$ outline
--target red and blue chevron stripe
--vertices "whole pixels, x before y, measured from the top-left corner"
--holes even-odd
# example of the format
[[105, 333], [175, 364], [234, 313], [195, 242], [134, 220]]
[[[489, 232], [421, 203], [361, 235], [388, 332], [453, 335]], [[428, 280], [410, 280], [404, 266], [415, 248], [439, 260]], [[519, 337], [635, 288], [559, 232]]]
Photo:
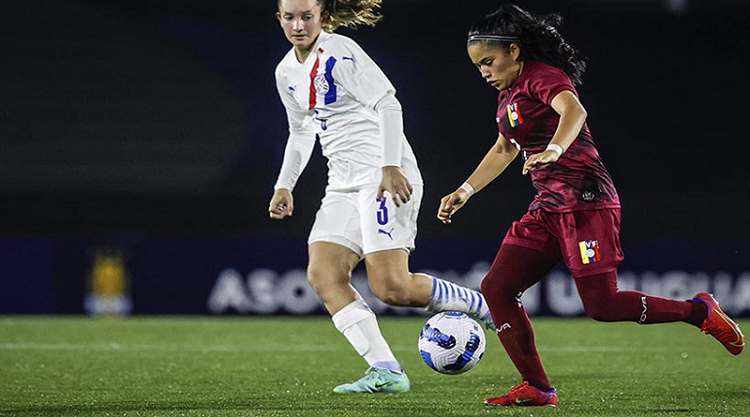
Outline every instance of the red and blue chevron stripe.
[[[325, 64], [325, 72], [323, 76], [326, 82], [328, 88], [324, 95], [324, 104], [328, 105], [335, 102], [337, 99], [337, 90], [332, 72], [337, 60], [332, 56], [328, 58]], [[318, 55], [310, 73], [310, 86], [309, 109], [313, 109], [317, 103], [317, 96], [318, 94], [315, 81], [318, 76], [318, 71], [320, 64], [320, 54], [324, 52], [323, 49], [318, 49]]]

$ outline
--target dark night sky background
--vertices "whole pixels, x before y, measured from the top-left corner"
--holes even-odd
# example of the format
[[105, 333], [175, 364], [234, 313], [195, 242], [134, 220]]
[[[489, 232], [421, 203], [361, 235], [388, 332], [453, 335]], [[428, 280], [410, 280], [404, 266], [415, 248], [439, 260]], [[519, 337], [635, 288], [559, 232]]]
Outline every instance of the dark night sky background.
[[[317, 149], [296, 190], [296, 216], [283, 222], [269, 221], [266, 212], [286, 139], [286, 119], [275, 90], [273, 69], [289, 47], [274, 17], [275, 1], [67, 1], [42, 0], [4, 3], [0, 76], [0, 234], [100, 234], [123, 233], [306, 237], [325, 184], [325, 162]], [[749, 2], [720, 0], [665, 1], [575, 0], [567, 1], [518, 1], [519, 5], [537, 14], [559, 12], [564, 16], [563, 35], [589, 58], [589, 69], [579, 90], [592, 132], [620, 193], [623, 204], [623, 239], [747, 240], [750, 233], [750, 137], [746, 130], [748, 107]], [[376, 27], [339, 31], [354, 38], [376, 60], [395, 85], [404, 110], [406, 133], [417, 155], [427, 185], [419, 224], [421, 237], [502, 237], [509, 223], [522, 215], [534, 193], [528, 178], [520, 176], [520, 160], [462, 210], [453, 225], [447, 228], [434, 219], [439, 199], [466, 179], [497, 136], [494, 118], [496, 92], [484, 84], [465, 54], [465, 34], [475, 19], [494, 10], [500, 2], [467, 1], [384, 0], [384, 20]], [[688, 10], [670, 12], [668, 4], [687, 3]]]

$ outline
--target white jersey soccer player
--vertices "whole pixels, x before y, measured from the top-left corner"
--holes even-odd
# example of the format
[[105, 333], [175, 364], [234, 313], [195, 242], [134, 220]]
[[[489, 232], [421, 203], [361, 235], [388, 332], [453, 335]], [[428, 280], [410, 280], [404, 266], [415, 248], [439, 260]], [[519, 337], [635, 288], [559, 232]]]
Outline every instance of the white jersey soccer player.
[[[421, 198], [423, 181], [413, 152], [403, 132], [400, 104], [395, 97], [395, 89], [384, 73], [356, 42], [345, 36], [322, 32], [304, 63], [298, 62], [293, 48], [282, 60], [276, 70], [277, 89], [287, 112], [290, 133], [281, 170], [275, 188], [293, 189], [297, 179], [309, 160], [316, 138], [320, 141], [322, 153], [328, 160], [328, 177], [327, 194], [310, 236], [309, 243], [343, 233], [347, 240], [334, 238], [335, 243], [343, 244], [362, 256], [371, 251], [398, 248], [413, 249], [416, 235], [416, 221]], [[382, 175], [382, 166], [398, 166], [415, 189], [411, 202], [399, 209], [387, 198], [378, 200], [376, 196]], [[350, 212], [355, 205], [360, 207], [358, 219]], [[391, 125], [381, 130], [381, 113], [383, 121], [392, 121]], [[328, 207], [336, 207], [340, 209], [332, 212]]]
[[[414, 184], [422, 185], [422, 180], [414, 154], [400, 126], [394, 126], [391, 135], [381, 135], [379, 111], [395, 110], [400, 112], [400, 106], [395, 97], [395, 89], [384, 73], [356, 42], [346, 36], [321, 32], [312, 52], [302, 64], [298, 62], [293, 48], [282, 60], [276, 68], [276, 78], [279, 95], [287, 111], [290, 132], [301, 140], [296, 147], [301, 153], [300, 168], [306, 163], [313, 145], [314, 136], [318, 135], [323, 154], [329, 161], [329, 184], [326, 190], [345, 191], [379, 184], [382, 166], [400, 166], [407, 178]], [[291, 187], [299, 173], [290, 170], [297, 160], [285, 158], [285, 169], [281, 173], [277, 186]]]
[[408, 256], [415, 246], [418, 213], [422, 198], [423, 182], [414, 154], [403, 132], [402, 110], [393, 86], [380, 68], [352, 39], [331, 32], [337, 27], [374, 23], [378, 19], [372, 11], [380, 1], [347, 2], [345, 7], [337, 7], [338, 0], [279, 0], [278, 18], [285, 35], [293, 47], [277, 66], [275, 74], [279, 95], [287, 112], [289, 135], [281, 168], [269, 206], [270, 218], [283, 219], [293, 213], [292, 190], [308, 162], [317, 139], [328, 162], [328, 185], [308, 239], [308, 280], [331, 315], [334, 324], [370, 367], [362, 379], [333, 388], [339, 393], [403, 392], [409, 390], [410, 382], [381, 333], [374, 313], [351, 284], [351, 273], [361, 260], [365, 259], [368, 281], [374, 295], [389, 305], [419, 307], [435, 312], [453, 310], [468, 313], [494, 328], [484, 297], [480, 293], [425, 274], [408, 272]]

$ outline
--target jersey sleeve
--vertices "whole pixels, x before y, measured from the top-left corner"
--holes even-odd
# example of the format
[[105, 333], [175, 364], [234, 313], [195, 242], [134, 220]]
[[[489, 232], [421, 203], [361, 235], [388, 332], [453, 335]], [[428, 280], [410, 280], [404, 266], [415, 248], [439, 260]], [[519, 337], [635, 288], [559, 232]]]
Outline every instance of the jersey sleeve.
[[339, 46], [333, 52], [337, 62], [333, 69], [333, 76], [344, 89], [358, 101], [367, 107], [372, 108], [387, 94], [395, 95], [396, 90], [387, 77], [376, 63], [353, 40], [349, 40]]
[[283, 70], [276, 68], [276, 81], [278, 93], [286, 111], [289, 128], [289, 135], [285, 149], [281, 168], [274, 189], [286, 188], [292, 191], [299, 177], [309, 161], [315, 142], [315, 136], [311, 118], [299, 105], [289, 90], [289, 84]]
[[394, 166], [401, 167], [403, 152], [403, 144], [405, 141], [405, 136], [403, 132], [403, 122], [402, 109], [398, 100], [392, 94], [387, 94], [375, 105], [375, 109], [378, 114], [380, 123], [380, 139], [383, 146], [383, 153], [381, 157], [381, 166]]
[[557, 68], [549, 66], [541, 66], [536, 69], [536, 74], [530, 77], [528, 88], [529, 94], [533, 97], [550, 106], [552, 101], [559, 93], [569, 90], [577, 95], [576, 91], [570, 79], [565, 72]]

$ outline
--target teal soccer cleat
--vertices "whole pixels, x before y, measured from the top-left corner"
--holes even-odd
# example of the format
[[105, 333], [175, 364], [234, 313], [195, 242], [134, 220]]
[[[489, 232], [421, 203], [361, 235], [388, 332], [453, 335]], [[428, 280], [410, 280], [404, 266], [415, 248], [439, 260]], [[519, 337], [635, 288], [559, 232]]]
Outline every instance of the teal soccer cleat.
[[473, 316], [477, 319], [489, 330], [495, 332], [497, 331], [497, 329], [490, 314], [489, 310], [481, 317], [477, 316]]
[[339, 385], [332, 390], [336, 393], [399, 393], [408, 391], [410, 388], [410, 381], [405, 373], [398, 374], [385, 369], [371, 367], [366, 371], [366, 375], [360, 379], [351, 383]]

